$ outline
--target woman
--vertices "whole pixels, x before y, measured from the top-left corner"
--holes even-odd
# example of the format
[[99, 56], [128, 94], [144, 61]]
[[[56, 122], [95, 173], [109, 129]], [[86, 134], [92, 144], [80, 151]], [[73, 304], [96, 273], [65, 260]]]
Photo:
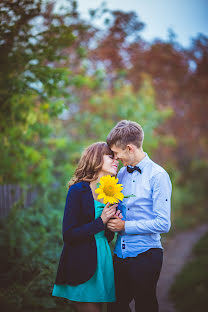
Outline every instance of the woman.
[[97, 195], [95, 192], [97, 184], [102, 176], [107, 175], [115, 176], [117, 172], [118, 161], [114, 159], [113, 153], [105, 142], [99, 142], [93, 144], [86, 149], [83, 154], [73, 177], [69, 183], [69, 189], [66, 201], [63, 222], [63, 236], [64, 246], [62, 252], [52, 295], [69, 299], [77, 311], [101, 312], [102, 302], [111, 302], [115, 301], [115, 296], [114, 275], [111, 252], [108, 242], [113, 239], [114, 234], [107, 229], [106, 224], [111, 217], [118, 217], [120, 212], [116, 210], [117, 204], [110, 207], [108, 203], [106, 207], [102, 202], [97, 200]]

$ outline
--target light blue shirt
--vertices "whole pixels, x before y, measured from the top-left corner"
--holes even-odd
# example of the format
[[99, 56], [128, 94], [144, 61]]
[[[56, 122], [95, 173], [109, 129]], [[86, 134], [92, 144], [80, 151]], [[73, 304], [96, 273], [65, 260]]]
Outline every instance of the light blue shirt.
[[169, 231], [171, 222], [170, 221], [171, 195], [172, 188], [169, 176], [165, 170], [150, 159], [145, 152], [146, 156], [137, 165], [141, 170], [141, 175], [137, 170], [132, 173], [128, 173], [126, 167], [121, 168], [118, 174], [119, 183], [123, 184], [123, 194], [126, 195], [134, 194], [136, 197], [125, 198], [119, 208], [122, 212], [125, 223], [125, 230], [118, 233], [118, 235], [115, 247], [114, 252], [119, 258], [135, 257], [140, 253], [144, 252], [151, 248], [162, 248], [160, 237], [160, 233], [164, 233]]

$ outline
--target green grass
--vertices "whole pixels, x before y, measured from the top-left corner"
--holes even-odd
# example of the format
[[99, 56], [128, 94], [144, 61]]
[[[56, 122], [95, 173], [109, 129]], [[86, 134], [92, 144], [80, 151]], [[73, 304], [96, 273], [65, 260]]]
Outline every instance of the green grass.
[[187, 264], [185, 266], [181, 272], [176, 278], [175, 282], [171, 288], [170, 295], [171, 299], [175, 304], [177, 312], [202, 312], [208, 310], [208, 232], [195, 246], [193, 250], [193, 259]]

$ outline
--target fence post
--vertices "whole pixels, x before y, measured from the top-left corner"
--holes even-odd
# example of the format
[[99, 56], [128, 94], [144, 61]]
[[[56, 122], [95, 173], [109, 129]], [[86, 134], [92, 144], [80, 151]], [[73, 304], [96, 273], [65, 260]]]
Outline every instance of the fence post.
[[[0, 217], [6, 217], [9, 213], [9, 212], [12, 207], [17, 201], [21, 199], [21, 197], [23, 194], [23, 190], [20, 186], [16, 185], [12, 185], [10, 184], [8, 185], [0, 185]], [[36, 196], [36, 192], [34, 191], [28, 190], [27, 192], [26, 190], [24, 201], [24, 207], [26, 207], [31, 204], [34, 200]]]

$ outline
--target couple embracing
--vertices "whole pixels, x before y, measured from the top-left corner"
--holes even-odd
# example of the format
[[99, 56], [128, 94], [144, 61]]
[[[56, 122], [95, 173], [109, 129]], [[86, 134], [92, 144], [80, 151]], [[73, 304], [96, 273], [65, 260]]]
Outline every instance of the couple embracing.
[[[135, 308], [137, 312], [158, 312], [158, 304], [156, 296], [156, 287], [162, 266], [163, 250], [160, 239], [160, 234], [168, 232], [170, 227], [171, 181], [166, 171], [151, 160], [142, 148], [144, 133], [142, 128], [137, 122], [122, 120], [112, 129], [107, 138], [107, 143], [103, 142], [94, 143], [85, 150], [78, 164], [73, 177], [69, 182], [69, 189], [66, 200], [63, 221], [63, 237], [64, 245], [61, 255], [52, 295], [69, 299], [77, 312], [102, 312], [102, 303], [108, 302], [108, 311], [117, 312], [130, 312], [129, 303], [135, 299]], [[118, 176], [119, 181], [123, 186], [123, 195], [133, 194], [134, 196], [112, 205], [108, 203], [105, 205], [96, 191], [97, 185], [104, 176]], [[118, 233], [112, 261], [111, 251], [108, 243], [113, 239], [115, 231]], [[117, 175], [118, 159], [122, 162], [123, 166]]]

